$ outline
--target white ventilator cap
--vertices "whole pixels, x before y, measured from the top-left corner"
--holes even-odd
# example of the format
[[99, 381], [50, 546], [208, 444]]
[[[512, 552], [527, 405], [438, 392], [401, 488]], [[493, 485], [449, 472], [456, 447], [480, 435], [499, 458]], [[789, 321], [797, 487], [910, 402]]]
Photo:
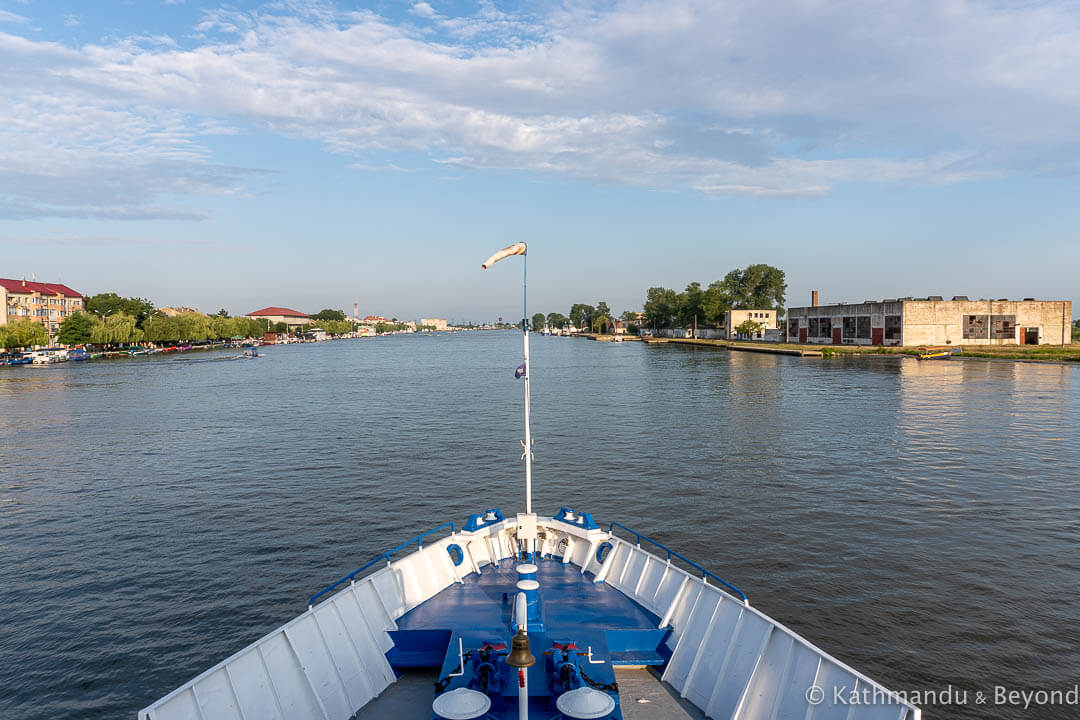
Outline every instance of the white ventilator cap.
[[474, 720], [481, 717], [487, 713], [491, 705], [491, 700], [486, 694], [462, 687], [445, 693], [435, 698], [432, 704], [433, 712], [440, 718], [447, 720]]
[[589, 687], [582, 687], [561, 694], [555, 703], [558, 711], [568, 718], [575, 720], [595, 720], [608, 717], [615, 709], [616, 704], [613, 698], [609, 695]]

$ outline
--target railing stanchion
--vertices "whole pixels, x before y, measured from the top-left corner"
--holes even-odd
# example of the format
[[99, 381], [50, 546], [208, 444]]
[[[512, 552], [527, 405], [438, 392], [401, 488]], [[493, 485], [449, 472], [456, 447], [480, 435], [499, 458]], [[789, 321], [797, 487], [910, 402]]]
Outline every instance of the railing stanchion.
[[747, 595], [737, 587], [716, 575], [697, 563], [689, 559], [659, 542], [648, 537], [619, 523], [614, 522], [609, 525], [609, 534], [613, 534], [614, 528], [618, 527], [636, 537], [637, 541], [637, 547], [641, 547], [641, 540], [643, 539], [665, 551], [667, 555], [667, 560], [669, 564], [672, 557], [676, 557], [702, 573], [702, 583], [707, 585], [707, 578], [711, 577], [726, 588], [732, 591], [742, 599], [745, 605], [750, 605]]
[[391, 557], [394, 553], [404, 549], [416, 541], [422, 551], [423, 538], [450, 527], [451, 538], [455, 533], [456, 529], [453, 522], [448, 522], [436, 528], [427, 531], [401, 545], [394, 548], [384, 554], [381, 554], [361, 567], [324, 588], [310, 598], [309, 603], [309, 610], [313, 608], [315, 601], [322, 596], [328, 593], [347, 581], [354, 584], [356, 575], [371, 567], [381, 559], [385, 559], [387, 566], [391, 566]]

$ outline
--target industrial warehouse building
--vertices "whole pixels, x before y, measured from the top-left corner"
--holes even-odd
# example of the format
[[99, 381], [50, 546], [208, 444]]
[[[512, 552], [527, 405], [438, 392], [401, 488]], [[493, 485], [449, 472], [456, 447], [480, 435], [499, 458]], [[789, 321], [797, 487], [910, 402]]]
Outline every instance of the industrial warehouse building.
[[814, 305], [787, 309], [786, 335], [789, 342], [886, 346], [995, 345], [1038, 344], [1060, 345], [1071, 342], [1072, 301], [1006, 300], [970, 300], [962, 295], [946, 301], [941, 297], [889, 299], [852, 304], [817, 305], [814, 291]]

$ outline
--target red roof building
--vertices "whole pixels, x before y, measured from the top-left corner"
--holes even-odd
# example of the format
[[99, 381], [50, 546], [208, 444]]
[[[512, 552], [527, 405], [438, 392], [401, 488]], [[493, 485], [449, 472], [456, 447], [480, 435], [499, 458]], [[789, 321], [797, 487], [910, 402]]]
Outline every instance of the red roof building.
[[17, 320], [30, 319], [43, 325], [50, 335], [54, 335], [64, 320], [73, 313], [84, 309], [85, 300], [83, 295], [63, 284], [0, 278], [0, 325]]
[[280, 317], [303, 318], [310, 318], [306, 314], [284, 307], [271, 306], [263, 309], [248, 313], [246, 317]]
[[272, 306], [246, 314], [250, 318], [264, 320], [271, 324], [284, 323], [289, 326], [297, 326], [306, 325], [311, 323], [309, 316], [298, 311], [283, 307]]

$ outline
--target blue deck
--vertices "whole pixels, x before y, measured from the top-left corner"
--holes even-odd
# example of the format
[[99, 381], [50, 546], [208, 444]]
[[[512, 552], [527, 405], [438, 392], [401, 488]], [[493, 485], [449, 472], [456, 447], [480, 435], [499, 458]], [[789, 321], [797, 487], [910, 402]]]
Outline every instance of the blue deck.
[[[665, 661], [663, 642], [669, 630], [658, 630], [659, 618], [610, 586], [594, 582], [594, 576], [556, 558], [537, 561], [544, 632], [529, 632], [531, 652], [538, 662], [529, 670], [530, 703], [539, 711], [555, 712], [551, 696], [553, 644], [577, 646], [582, 656], [590, 645], [597, 664], [590, 664], [581, 656], [576, 663], [593, 687], [609, 686], [615, 682], [613, 665], [662, 665]], [[486, 644], [510, 646], [512, 612], [518, 577], [513, 560], [504, 560], [499, 567], [485, 566], [481, 575], [471, 574], [460, 584], [454, 584], [398, 619], [398, 630], [391, 633], [396, 645], [387, 655], [394, 668], [419, 667], [440, 667], [441, 679], [459, 669], [458, 638], [462, 639], [465, 652], [476, 652]], [[493, 694], [492, 718], [516, 717], [517, 684], [514, 670], [499, 662], [502, 690]], [[473, 663], [467, 659], [465, 675], [450, 679], [444, 689], [468, 686], [473, 677]], [[612, 718], [621, 718], [618, 707]], [[500, 694], [505, 700], [505, 706], [497, 700]]]

